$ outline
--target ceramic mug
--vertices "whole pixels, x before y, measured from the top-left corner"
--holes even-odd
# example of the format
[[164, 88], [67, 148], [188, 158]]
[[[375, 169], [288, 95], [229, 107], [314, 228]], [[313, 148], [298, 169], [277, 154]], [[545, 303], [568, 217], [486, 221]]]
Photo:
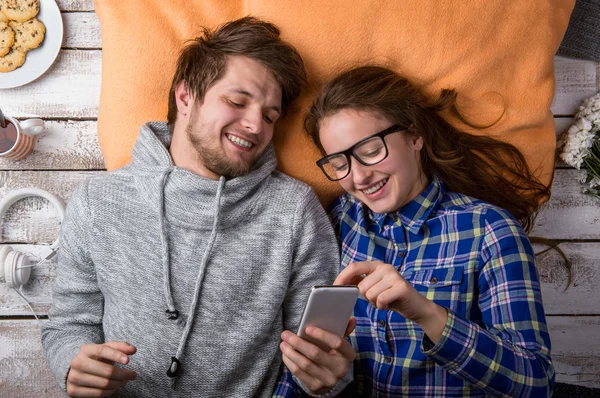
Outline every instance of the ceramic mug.
[[0, 157], [15, 160], [19, 160], [24, 158], [30, 154], [33, 150], [36, 136], [44, 132], [46, 128], [43, 120], [35, 118], [22, 121], [18, 121], [11, 117], [4, 115], [5, 123], [6, 127], [3, 128], [0, 123]]

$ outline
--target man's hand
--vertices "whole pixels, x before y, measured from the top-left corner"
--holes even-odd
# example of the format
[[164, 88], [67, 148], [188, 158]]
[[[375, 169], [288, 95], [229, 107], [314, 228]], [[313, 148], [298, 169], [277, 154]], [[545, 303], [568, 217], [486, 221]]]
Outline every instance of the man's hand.
[[110, 341], [103, 344], [89, 344], [83, 345], [78, 353], [71, 363], [66, 385], [67, 389], [67, 394], [71, 397], [96, 397], [100, 396], [104, 397], [112, 394], [118, 389], [124, 386], [127, 382], [136, 378], [136, 372], [120, 368], [114, 365], [115, 362], [126, 365], [129, 361], [129, 355], [135, 354], [136, 348], [125, 342]]
[[393, 310], [410, 320], [415, 321], [435, 344], [439, 341], [447, 321], [447, 310], [420, 294], [411, 283], [404, 278], [393, 265], [377, 261], [372, 261], [351, 263], [340, 273], [334, 282], [335, 285], [353, 284], [358, 286], [361, 295], [375, 307], [382, 310]]
[[323, 394], [332, 389], [346, 374], [350, 365], [356, 356], [354, 350], [346, 338], [354, 329], [356, 325], [356, 318], [351, 318], [343, 338], [314, 326], [308, 326], [305, 333], [332, 348], [327, 352], [289, 331], [283, 331], [281, 347], [283, 361], [290, 371], [312, 392], [316, 394]]

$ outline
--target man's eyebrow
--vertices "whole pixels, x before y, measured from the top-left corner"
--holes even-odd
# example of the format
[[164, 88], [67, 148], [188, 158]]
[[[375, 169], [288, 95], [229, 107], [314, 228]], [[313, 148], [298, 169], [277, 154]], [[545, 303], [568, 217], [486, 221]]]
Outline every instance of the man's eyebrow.
[[[253, 98], [253, 95], [249, 92], [243, 89], [239, 88], [234, 88], [226, 90], [227, 92], [239, 94], [245, 96], [249, 98]], [[275, 105], [271, 106], [266, 107], [275, 111], [279, 114], [281, 114], [281, 110], [279, 106]]]

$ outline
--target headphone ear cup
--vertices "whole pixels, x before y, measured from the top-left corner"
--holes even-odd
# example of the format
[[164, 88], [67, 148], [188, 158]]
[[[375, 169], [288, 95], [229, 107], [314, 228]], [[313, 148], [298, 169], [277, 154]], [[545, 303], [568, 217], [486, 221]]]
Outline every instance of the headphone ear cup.
[[7, 286], [10, 288], [18, 289], [28, 281], [31, 273], [31, 267], [22, 268], [28, 257], [23, 253], [15, 251], [11, 251], [7, 256], [4, 262], [4, 272]]
[[5, 281], [6, 279], [5, 273], [4, 271], [5, 265], [5, 261], [9, 253], [13, 251], [13, 250], [12, 246], [8, 245], [1, 245], [0, 248], [0, 281]]

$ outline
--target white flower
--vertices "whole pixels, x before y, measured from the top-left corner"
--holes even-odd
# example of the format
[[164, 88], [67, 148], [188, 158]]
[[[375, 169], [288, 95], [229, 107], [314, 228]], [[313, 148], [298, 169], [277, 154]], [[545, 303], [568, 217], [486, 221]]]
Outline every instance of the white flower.
[[600, 93], [583, 100], [581, 105], [572, 125], [558, 142], [560, 150], [559, 158], [574, 168], [582, 170], [582, 173], [578, 175], [578, 181], [586, 185], [584, 192], [600, 198], [600, 170], [597, 170], [600, 159], [600, 122]]

